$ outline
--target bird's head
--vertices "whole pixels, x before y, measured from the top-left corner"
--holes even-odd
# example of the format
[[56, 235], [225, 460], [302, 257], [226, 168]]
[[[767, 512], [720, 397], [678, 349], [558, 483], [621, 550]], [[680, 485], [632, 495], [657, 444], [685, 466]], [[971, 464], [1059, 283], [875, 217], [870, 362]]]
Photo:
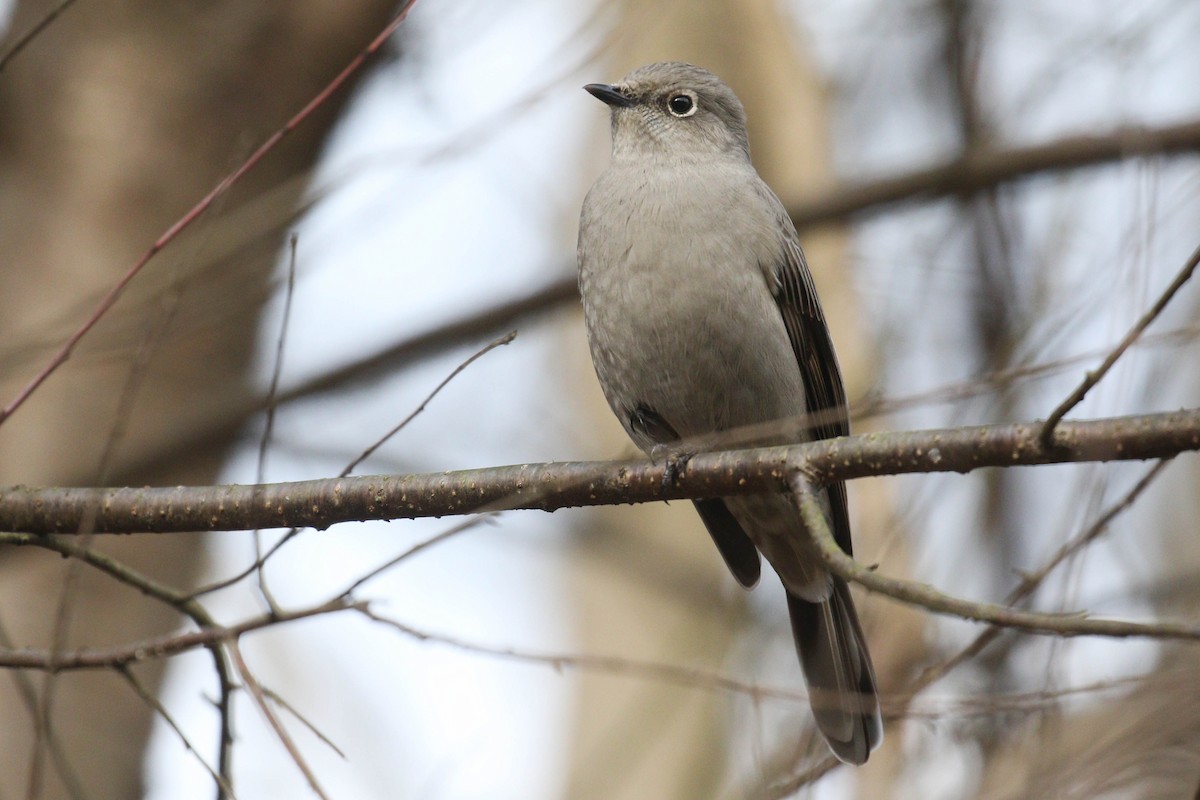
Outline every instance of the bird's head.
[[716, 76], [704, 69], [681, 62], [661, 62], [637, 68], [615, 84], [588, 84], [584, 89], [611, 107], [614, 158], [633, 157], [654, 153], [679, 158], [726, 156], [731, 155], [748, 158], [749, 150], [744, 109], [733, 91]]

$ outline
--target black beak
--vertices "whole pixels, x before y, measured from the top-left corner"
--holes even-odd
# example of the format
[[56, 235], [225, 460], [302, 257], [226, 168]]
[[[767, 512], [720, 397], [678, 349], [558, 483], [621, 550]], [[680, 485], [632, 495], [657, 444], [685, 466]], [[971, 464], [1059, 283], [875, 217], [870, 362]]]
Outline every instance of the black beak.
[[614, 86], [607, 84], [593, 83], [582, 87], [589, 93], [609, 106], [622, 108], [634, 105], [635, 101], [623, 94]]

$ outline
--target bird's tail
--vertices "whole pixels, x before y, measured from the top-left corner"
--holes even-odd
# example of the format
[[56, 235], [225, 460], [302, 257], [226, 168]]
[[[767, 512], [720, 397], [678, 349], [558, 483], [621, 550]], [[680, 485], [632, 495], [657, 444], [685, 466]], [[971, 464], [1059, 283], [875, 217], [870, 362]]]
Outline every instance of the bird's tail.
[[882, 739], [882, 724], [873, 668], [847, 584], [839, 578], [833, 577], [833, 590], [827, 601], [812, 603], [788, 592], [788, 605], [795, 642], [810, 694], [810, 701], [817, 726], [838, 758], [846, 763], [863, 764]]

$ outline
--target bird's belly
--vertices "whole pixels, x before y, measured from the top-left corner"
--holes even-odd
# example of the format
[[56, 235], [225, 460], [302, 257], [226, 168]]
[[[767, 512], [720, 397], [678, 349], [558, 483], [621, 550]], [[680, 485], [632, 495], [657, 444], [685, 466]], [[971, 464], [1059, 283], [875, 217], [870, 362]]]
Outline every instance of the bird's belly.
[[[630, 411], [639, 407], [657, 414], [683, 438], [797, 415], [804, 411], [804, 392], [799, 370], [778, 310], [758, 267], [749, 263], [744, 270], [709, 270], [692, 262], [676, 270], [657, 265], [656, 269], [613, 269], [592, 279], [614, 282], [601, 290], [607, 301], [602, 308], [586, 309], [593, 357], [610, 403], [628, 430]], [[654, 444], [629, 431], [642, 448]]]

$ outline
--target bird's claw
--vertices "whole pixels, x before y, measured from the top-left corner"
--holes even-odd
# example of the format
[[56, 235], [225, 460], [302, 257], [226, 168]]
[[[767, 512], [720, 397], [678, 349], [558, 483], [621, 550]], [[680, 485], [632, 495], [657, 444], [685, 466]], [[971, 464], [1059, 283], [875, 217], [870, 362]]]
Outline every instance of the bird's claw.
[[650, 454], [652, 460], [656, 463], [660, 460], [665, 461], [661, 488], [664, 493], [676, 486], [679, 478], [688, 463], [696, 452], [683, 450], [664, 444], [659, 444], [652, 448]]

